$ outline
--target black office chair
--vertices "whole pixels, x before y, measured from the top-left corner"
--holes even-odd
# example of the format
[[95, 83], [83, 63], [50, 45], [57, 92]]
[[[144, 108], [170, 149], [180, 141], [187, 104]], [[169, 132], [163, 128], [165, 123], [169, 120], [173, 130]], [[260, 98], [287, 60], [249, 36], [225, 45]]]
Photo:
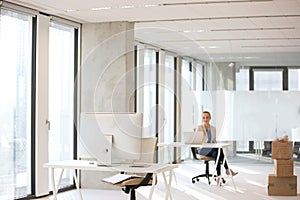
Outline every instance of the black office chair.
[[141, 186], [151, 186], [152, 184], [152, 178], [153, 174], [152, 173], [148, 173], [145, 177], [138, 178], [134, 178], [121, 182], [123, 183], [118, 184], [118, 186], [121, 186], [123, 191], [128, 194], [130, 193], [130, 200], [136, 200], [136, 198], [135, 189], [139, 188]]
[[[199, 160], [203, 160], [205, 164], [205, 173], [203, 174], [198, 175], [192, 178], [192, 183], [194, 184], [197, 180], [197, 182], [201, 180], [199, 179], [202, 177], [206, 177], [208, 181], [208, 184], [212, 184], [211, 183], [210, 177], [213, 177], [213, 175], [209, 173], [209, 161], [213, 161], [216, 160], [212, 157], [206, 156], [201, 155], [197, 153], [197, 148], [193, 147], [191, 149], [193, 156], [194, 159]], [[224, 183], [226, 182], [222, 177], [222, 182]], [[214, 179], [215, 178], [218, 176], [214, 175]]]

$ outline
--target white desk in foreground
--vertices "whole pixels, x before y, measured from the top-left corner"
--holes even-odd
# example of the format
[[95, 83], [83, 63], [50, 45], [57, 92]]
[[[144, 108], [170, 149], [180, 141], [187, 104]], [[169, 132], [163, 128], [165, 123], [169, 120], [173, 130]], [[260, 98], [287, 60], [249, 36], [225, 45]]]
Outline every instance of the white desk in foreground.
[[[144, 167], [132, 167], [132, 164], [117, 164], [110, 166], [97, 166], [97, 164], [91, 164], [90, 161], [80, 160], [67, 160], [65, 161], [60, 161], [49, 163], [44, 164], [44, 167], [48, 168], [51, 172], [51, 176], [53, 191], [54, 199], [57, 200], [57, 194], [64, 170], [69, 169], [74, 170], [73, 173], [74, 178], [77, 190], [79, 191], [81, 199], [82, 200], [82, 195], [79, 186], [79, 180], [77, 175], [76, 170], [99, 171], [105, 172], [106, 171], [114, 172], [135, 173], [153, 173], [153, 178], [152, 185], [149, 197], [151, 200], [154, 189], [157, 176], [158, 173], [162, 173], [166, 189], [166, 194], [165, 199], [172, 199], [170, 191], [171, 186], [173, 169], [178, 167], [178, 165], [170, 164], [148, 164]], [[59, 179], [57, 183], [55, 183], [54, 173], [55, 169], [61, 169]], [[169, 171], [169, 181], [167, 181], [165, 173]]]

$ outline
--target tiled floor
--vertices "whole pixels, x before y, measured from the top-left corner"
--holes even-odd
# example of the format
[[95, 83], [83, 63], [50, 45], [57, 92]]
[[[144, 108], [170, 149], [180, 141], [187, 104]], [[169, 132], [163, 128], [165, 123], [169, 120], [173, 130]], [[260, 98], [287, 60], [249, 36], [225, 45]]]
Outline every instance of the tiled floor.
[[[204, 170], [204, 166], [203, 162], [187, 162], [181, 165], [175, 170], [176, 178], [176, 182], [173, 178], [171, 192], [174, 200], [195, 200], [199, 199], [204, 200], [223, 200], [227, 199], [234, 200], [266, 199], [283, 200], [289, 200], [300, 199], [300, 194], [297, 196], [286, 197], [278, 196], [267, 196], [267, 180], [268, 174], [274, 173], [274, 167], [271, 160], [263, 160], [251, 159], [244, 157], [236, 157], [230, 159], [230, 167], [240, 173], [234, 177], [234, 182], [228, 177], [225, 179], [227, 180], [226, 184], [220, 187], [214, 182], [210, 185], [207, 184], [207, 180], [204, 178], [194, 184], [191, 182], [191, 178], [200, 172], [201, 174]], [[129, 195], [124, 193], [120, 189], [114, 190], [100, 190], [82, 189], [83, 200], [97, 200], [101, 199], [118, 200], [125, 200], [129, 199]], [[152, 200], [165, 199], [165, 190], [163, 181], [163, 177], [159, 176], [158, 178], [159, 182], [155, 188]], [[75, 190], [74, 190], [58, 194], [58, 200], [79, 200], [79, 193]], [[150, 187], [142, 187], [137, 190], [137, 200], [146, 200], [150, 191]], [[295, 175], [300, 174], [300, 164], [296, 163], [294, 169]], [[52, 196], [51, 196], [40, 199], [41, 200], [53, 200]], [[300, 192], [300, 188], [299, 175], [298, 180], [298, 192]], [[234, 183], [236, 187], [235, 191]]]

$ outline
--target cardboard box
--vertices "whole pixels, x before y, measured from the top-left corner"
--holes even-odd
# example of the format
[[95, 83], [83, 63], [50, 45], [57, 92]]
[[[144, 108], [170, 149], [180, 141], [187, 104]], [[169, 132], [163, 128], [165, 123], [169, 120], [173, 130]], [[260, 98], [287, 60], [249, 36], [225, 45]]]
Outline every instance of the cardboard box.
[[284, 177], [280, 177], [276, 176], [273, 174], [269, 174], [268, 179], [268, 195], [273, 196], [297, 196], [297, 176]]
[[287, 160], [274, 160], [274, 164], [275, 174], [277, 176], [293, 176], [294, 174], [294, 164], [293, 159], [289, 159]]
[[293, 142], [291, 141], [284, 142], [278, 141], [273, 141], [272, 144], [272, 159], [292, 159], [293, 157]]

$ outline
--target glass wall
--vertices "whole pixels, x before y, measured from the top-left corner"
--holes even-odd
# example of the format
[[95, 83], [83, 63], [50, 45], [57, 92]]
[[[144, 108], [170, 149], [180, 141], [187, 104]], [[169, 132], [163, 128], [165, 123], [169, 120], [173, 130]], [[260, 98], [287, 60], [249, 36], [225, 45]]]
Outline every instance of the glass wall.
[[[49, 38], [49, 105], [49, 119], [51, 123], [49, 134], [49, 161], [68, 160], [73, 159], [74, 155], [73, 151], [74, 147], [74, 73], [74, 28], [52, 22], [50, 27]], [[60, 187], [65, 187], [73, 184], [72, 175], [71, 170], [64, 174]]]
[[[260, 156], [270, 156], [271, 152], [271, 142], [276, 136], [281, 137], [287, 133], [291, 139], [291, 131], [293, 127], [297, 127], [294, 120], [298, 120], [298, 115], [293, 112], [296, 108], [292, 106], [297, 104], [293, 101], [298, 98], [299, 93], [280, 92], [287, 89], [291, 91], [299, 91], [299, 69], [294, 67], [291, 68], [287, 67], [253, 67], [241, 69], [236, 73], [236, 90], [250, 91], [250, 87], [255, 91], [251, 93], [244, 93], [240, 92], [233, 95], [237, 99], [247, 96], [248, 97], [236, 102], [240, 104], [240, 107], [247, 105], [243, 110], [243, 114], [239, 117], [245, 122], [238, 122], [245, 127], [241, 128], [241, 125], [235, 124], [234, 126], [240, 128], [238, 132], [248, 132], [247, 137], [245, 136], [245, 140], [241, 141], [237, 141], [237, 151], [244, 152], [255, 152]], [[254, 126], [250, 129], [245, 128], [247, 122], [253, 120], [252, 123], [260, 128]], [[257, 113], [256, 117], [250, 120], [250, 113], [254, 114], [255, 112]], [[262, 121], [264, 121], [264, 126], [258, 126]], [[261, 138], [257, 139], [257, 133], [260, 133]], [[254, 140], [250, 141], [248, 140], [252, 137]], [[266, 91], [264, 92], [255, 92], [256, 91]], [[235, 117], [238, 118], [238, 117], [235, 112]], [[264, 127], [262, 133], [261, 131], [262, 127]], [[278, 114], [281, 112], [286, 114]], [[262, 119], [270, 119], [267, 121]], [[284, 123], [284, 127], [280, 126]], [[266, 125], [271, 122], [271, 125]], [[252, 72], [251, 76], [248, 75]], [[285, 119], [290, 119], [286, 121]]]
[[31, 62], [32, 54], [32, 16], [27, 15], [7, 10], [1, 9], [0, 22], [0, 86], [0, 122], [0, 157], [2, 161], [0, 167], [0, 199], [7, 200], [24, 197], [32, 193], [31, 185], [33, 174], [31, 173], [32, 149], [31, 150], [32, 139], [31, 135], [32, 131], [31, 121], [32, 111], [32, 61]]

